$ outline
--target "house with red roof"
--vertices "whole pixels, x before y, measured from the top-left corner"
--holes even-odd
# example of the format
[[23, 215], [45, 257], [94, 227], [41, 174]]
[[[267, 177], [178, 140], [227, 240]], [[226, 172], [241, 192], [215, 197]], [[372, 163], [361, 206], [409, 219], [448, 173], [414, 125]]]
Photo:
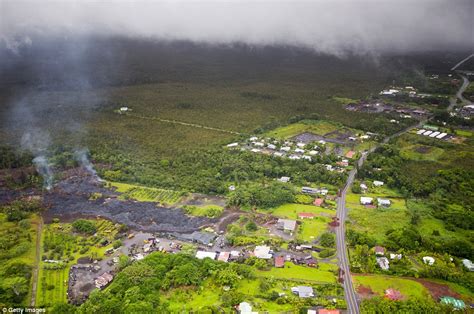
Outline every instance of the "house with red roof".
[[320, 198], [316, 198], [313, 203], [315, 206], [321, 206], [323, 204], [324, 200], [325, 199]]
[[353, 158], [356, 153], [357, 152], [352, 151], [348, 151], [345, 156], [345, 157], [349, 158]]
[[283, 268], [284, 266], [285, 259], [284, 256], [276, 256], [274, 259], [274, 267], [279, 268]]
[[312, 213], [308, 213], [302, 212], [303, 213], [299, 213], [298, 216], [299, 219], [312, 219], [316, 216]]
[[385, 291], [385, 297], [386, 297], [391, 300], [401, 300], [402, 298], [401, 292], [397, 290], [391, 288], [386, 290]]

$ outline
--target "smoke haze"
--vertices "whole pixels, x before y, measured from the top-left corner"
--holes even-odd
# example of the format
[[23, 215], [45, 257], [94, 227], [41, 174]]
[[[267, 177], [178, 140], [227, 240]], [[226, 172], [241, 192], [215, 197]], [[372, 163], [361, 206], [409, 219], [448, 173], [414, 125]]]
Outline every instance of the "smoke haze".
[[162, 40], [186, 40], [203, 43], [224, 44], [238, 42], [253, 45], [283, 45], [305, 47], [318, 52], [339, 55], [348, 53], [363, 54], [375, 54], [387, 52], [398, 52], [468, 49], [472, 48], [474, 35], [472, 20], [474, 5], [472, 1], [429, 0], [413, 1], [338, 0], [326, 1], [150, 1], [143, 0], [131, 1], [35, 1], [1, 0], [0, 5], [0, 33], [4, 46], [14, 52], [31, 45], [37, 37], [54, 36], [121, 36]]

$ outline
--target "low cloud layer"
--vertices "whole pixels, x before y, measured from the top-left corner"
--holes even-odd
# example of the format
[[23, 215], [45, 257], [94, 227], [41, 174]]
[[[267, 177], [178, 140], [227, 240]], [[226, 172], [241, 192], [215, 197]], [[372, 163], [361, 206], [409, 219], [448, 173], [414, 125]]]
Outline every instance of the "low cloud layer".
[[349, 52], [363, 54], [367, 53], [402, 52], [430, 50], [454, 50], [472, 47], [474, 34], [472, 21], [474, 3], [468, 0], [407, 0], [393, 1], [375, 0], [279, 1], [149, 1], [145, 0], [127, 1], [80, 1], [0, 0], [0, 35], [5, 46], [12, 50], [17, 50], [23, 46], [31, 44], [32, 39], [47, 36], [73, 36], [106, 35], [136, 37], [163, 40], [188, 40], [199, 42], [224, 44], [238, 42], [254, 45], [285, 45], [306, 47], [319, 52], [339, 55]]

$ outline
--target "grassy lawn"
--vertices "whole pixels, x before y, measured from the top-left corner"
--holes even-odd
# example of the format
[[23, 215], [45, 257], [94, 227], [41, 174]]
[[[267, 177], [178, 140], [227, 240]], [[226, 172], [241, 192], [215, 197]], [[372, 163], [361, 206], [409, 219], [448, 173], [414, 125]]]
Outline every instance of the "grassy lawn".
[[362, 285], [370, 288], [374, 292], [380, 295], [384, 295], [386, 289], [392, 288], [400, 291], [402, 295], [408, 298], [413, 297], [428, 297], [429, 293], [427, 289], [420, 283], [413, 280], [389, 276], [377, 275], [357, 275], [353, 276], [356, 287]]
[[207, 205], [195, 206], [191, 205], [191, 206], [187, 205], [189, 206], [184, 206], [183, 209], [185, 210], [186, 214], [194, 216], [203, 217], [201, 216], [213, 218], [221, 216], [222, 213], [224, 209], [220, 206], [216, 205]]
[[473, 136], [473, 132], [468, 130], [463, 130], [457, 129], [459, 130], [455, 130], [455, 134], [459, 136], [467, 137], [471, 137]]
[[331, 122], [318, 120], [319, 121], [304, 121], [277, 128], [277, 129], [271, 131], [266, 134], [267, 136], [275, 138], [287, 139], [302, 133], [307, 132], [313, 133], [319, 135], [323, 135], [336, 130], [341, 127]]
[[391, 206], [387, 208], [367, 208], [360, 204], [360, 195], [374, 197], [386, 197], [386, 195], [374, 194], [370, 193], [366, 194], [357, 194], [349, 193], [346, 199], [349, 210], [349, 216], [352, 223], [351, 227], [359, 231], [366, 232], [381, 242], [384, 242], [386, 230], [400, 228], [408, 224], [410, 217], [404, 201], [405, 200], [388, 197], [392, 202]]
[[131, 198], [140, 201], [158, 202], [164, 204], [170, 205], [178, 202], [185, 194], [184, 192], [178, 191], [146, 187], [124, 183], [114, 182], [108, 182], [110, 186], [115, 187], [118, 192], [123, 193], [120, 198]]
[[[69, 268], [76, 263], [78, 258], [89, 256], [95, 259], [103, 257], [106, 249], [111, 247], [111, 245], [105, 246], [99, 244], [104, 239], [112, 241], [117, 231], [116, 225], [109, 221], [105, 220], [94, 220], [97, 228], [97, 236], [86, 236], [73, 233], [72, 225], [68, 223], [55, 223], [43, 226], [42, 243], [41, 253], [42, 259], [40, 266], [38, 279], [37, 300], [37, 306], [48, 306], [55, 303], [67, 302], [67, 292]], [[58, 260], [61, 266], [56, 269], [47, 269], [58, 264], [48, 263], [44, 262], [43, 259]]]
[[332, 220], [327, 217], [316, 217], [312, 219], [306, 219], [302, 220], [302, 223], [298, 230], [297, 239], [303, 241], [308, 242], [312, 241], [316, 239], [328, 229], [328, 223]]
[[335, 216], [336, 212], [333, 210], [327, 209], [320, 207], [312, 205], [296, 204], [285, 204], [271, 210], [271, 214], [282, 218], [297, 219], [299, 213], [303, 212], [308, 213], [312, 213], [317, 216], [326, 217], [330, 217]]
[[[333, 210], [327, 209], [312, 205], [296, 204], [286, 204], [271, 210], [271, 214], [272, 214], [278, 217], [292, 219], [301, 221], [301, 224], [298, 229], [297, 239], [308, 242], [312, 241], [318, 238], [321, 234], [325, 232], [327, 228], [327, 224], [331, 221], [330, 217], [335, 216], [336, 212]], [[298, 213], [302, 213], [300, 212], [311, 213], [317, 215], [312, 219], [298, 219]]]
[[419, 144], [407, 146], [401, 149], [401, 156], [404, 158], [419, 161], [429, 160], [430, 161], [435, 161], [439, 159], [445, 152], [442, 148], [430, 146]]
[[336, 277], [332, 271], [337, 270], [337, 266], [332, 264], [320, 263], [318, 268], [312, 268], [303, 266], [295, 265], [292, 263], [286, 262], [284, 268], [272, 268], [267, 271], [257, 271], [257, 276], [271, 278], [292, 280], [301, 281], [313, 282], [318, 283], [335, 283]]

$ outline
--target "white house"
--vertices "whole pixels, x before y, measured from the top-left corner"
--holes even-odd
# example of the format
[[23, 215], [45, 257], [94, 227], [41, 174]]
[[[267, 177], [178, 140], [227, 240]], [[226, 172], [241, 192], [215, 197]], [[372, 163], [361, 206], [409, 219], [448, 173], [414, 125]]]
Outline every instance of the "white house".
[[217, 253], [215, 252], [197, 251], [195, 257], [199, 259], [202, 259], [209, 258], [213, 260], [215, 260]]
[[307, 144], [303, 143], [300, 142], [295, 145], [300, 148], [304, 148], [306, 145]]
[[251, 141], [255, 141], [258, 140], [258, 137], [253, 136], [252, 138], [251, 136], [249, 140]]
[[289, 152], [291, 149], [292, 148], [288, 146], [284, 146], [279, 149], [282, 151]]
[[238, 306], [237, 308], [238, 308], [239, 313], [244, 314], [253, 314], [258, 312], [252, 312], [252, 307], [249, 303], [245, 302], [241, 302]]
[[286, 183], [290, 181], [291, 178], [286, 176], [282, 176], [282, 177], [278, 179], [278, 181]]
[[429, 256], [426, 256], [422, 258], [424, 263], [431, 266], [432, 265], [434, 264], [435, 260], [434, 258]]
[[268, 149], [272, 149], [272, 150], [276, 149], [276, 145], [272, 144], [268, 144], [267, 147]]
[[425, 132], [427, 131], [425, 129], [421, 129], [417, 131], [416, 134], [420, 135], [424, 133]]
[[319, 192], [320, 194], [324, 196], [328, 194], [329, 190], [326, 188], [321, 188]]
[[296, 148], [295, 151], [295, 153], [301, 153], [301, 154], [305, 152], [305, 150], [298, 148]]
[[274, 152], [273, 155], [278, 157], [282, 157], [284, 154], [281, 152]]
[[264, 143], [262, 142], [253, 142], [252, 144], [255, 146], [259, 147], [263, 147], [264, 145]]
[[251, 149], [251, 152], [256, 153], [262, 152], [260, 151], [262, 150], [255, 148]]
[[120, 110], [122, 112], [126, 112], [130, 109], [127, 107], [121, 107]]
[[314, 150], [310, 150], [312, 151], [309, 151], [309, 155], [313, 155], [313, 156], [318, 154], [318, 151]]
[[465, 267], [470, 271], [474, 271], [474, 265], [472, 261], [468, 259], [463, 259], [462, 262]]
[[390, 259], [394, 260], [395, 259], [400, 260], [402, 258], [402, 254], [398, 254], [390, 253]]
[[391, 205], [391, 201], [389, 199], [377, 198], [377, 202], [379, 206], [389, 207]]
[[368, 188], [366, 184], [362, 183], [361, 182], [360, 187], [362, 190], [367, 190]]
[[312, 160], [311, 156], [303, 155], [302, 158], [306, 160], [311, 161]]
[[278, 219], [277, 223], [278, 229], [281, 229], [287, 232], [292, 232], [295, 230], [296, 226], [296, 222], [295, 220], [285, 219]]
[[363, 205], [369, 205], [373, 203], [373, 198], [371, 197], [360, 197], [360, 203]]
[[377, 257], [376, 259], [379, 266], [382, 270], [388, 270], [389, 268], [389, 260], [385, 257]]
[[240, 144], [236, 142], [235, 143], [231, 143], [226, 146], [229, 148], [236, 147]]
[[270, 259], [272, 258], [272, 254], [270, 254], [270, 247], [266, 246], [256, 246], [254, 250], [254, 256], [261, 259]]
[[293, 160], [297, 160], [301, 159], [301, 157], [296, 155], [293, 155], [289, 156], [289, 159]]
[[314, 297], [314, 295], [313, 288], [308, 286], [298, 286], [296, 287], [292, 287], [291, 290], [293, 293], [297, 295], [301, 298], [305, 298]]
[[377, 187], [385, 185], [384, 184], [384, 182], [375, 180], [374, 182], [373, 180], [373, 185]]

